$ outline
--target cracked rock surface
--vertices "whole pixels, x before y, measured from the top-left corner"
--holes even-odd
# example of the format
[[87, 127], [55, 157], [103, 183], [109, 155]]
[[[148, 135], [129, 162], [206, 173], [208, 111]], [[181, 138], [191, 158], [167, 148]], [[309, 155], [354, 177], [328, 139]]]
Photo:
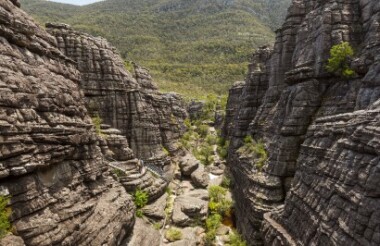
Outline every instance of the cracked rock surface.
[[121, 184], [104, 174], [108, 167], [98, 143], [100, 139], [95, 132], [83, 99], [84, 95], [79, 88], [80, 74], [74, 63], [57, 49], [56, 39], [41, 28], [26, 14], [18, 8], [18, 1], [0, 0], [0, 167], [0, 183], [2, 194], [10, 194], [12, 211], [11, 222], [19, 238], [12, 240], [22, 246], [22, 240], [27, 245], [119, 245], [123, 243], [130, 232], [134, 223], [134, 206], [132, 200]]
[[[379, 245], [380, 217], [379, 211], [380, 199], [378, 188], [380, 184], [379, 172], [380, 112], [380, 70], [379, 61], [380, 41], [379, 36], [380, 2], [373, 0], [334, 0], [328, 1], [294, 0], [284, 24], [278, 31], [274, 48], [263, 47], [254, 54], [245, 83], [238, 83], [230, 90], [224, 134], [231, 140], [228, 164], [235, 181], [234, 193], [238, 228], [251, 245]], [[351, 66], [357, 75], [348, 79], [325, 72], [325, 66], [332, 46], [343, 41], [349, 42], [357, 52]], [[258, 159], [241, 157], [236, 150], [243, 146], [243, 138], [248, 135], [264, 142], [268, 157], [262, 170], [256, 167]]]

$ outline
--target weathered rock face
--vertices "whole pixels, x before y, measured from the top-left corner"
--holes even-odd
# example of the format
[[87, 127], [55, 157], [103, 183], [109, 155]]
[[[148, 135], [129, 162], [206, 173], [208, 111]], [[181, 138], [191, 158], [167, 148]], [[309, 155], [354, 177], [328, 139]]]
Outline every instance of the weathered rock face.
[[[255, 54], [245, 85], [236, 86], [230, 92], [225, 133], [232, 139], [228, 164], [235, 179], [234, 193], [236, 204], [238, 227], [251, 244], [264, 243], [268, 245], [379, 245], [380, 225], [379, 167], [380, 95], [380, 41], [379, 37], [380, 1], [362, 1], [356, 0], [326, 1], [296, 0], [290, 8], [285, 23], [278, 33], [273, 52], [264, 47]], [[358, 75], [348, 80], [327, 73], [324, 68], [332, 46], [343, 41], [350, 42], [356, 51], [356, 59], [351, 63]], [[236, 150], [243, 145], [242, 139], [247, 135], [252, 135], [256, 140], [263, 139], [269, 156], [262, 171], [256, 167], [256, 160], [240, 157]]]
[[130, 196], [126, 192], [122, 185], [114, 181], [107, 173], [107, 161], [98, 146], [99, 138], [95, 133], [90, 117], [86, 109], [82, 92], [79, 88], [80, 74], [72, 62], [58, 50], [55, 38], [34, 23], [32, 19], [17, 7], [18, 1], [0, 0], [0, 164], [0, 184], [2, 193], [11, 195], [12, 214], [11, 219], [14, 229], [27, 245], [121, 245], [130, 232], [134, 222], [134, 206]]
[[129, 145], [137, 157], [151, 164], [163, 165], [168, 162], [163, 148], [174, 154], [179, 148], [177, 141], [184, 129], [183, 122], [187, 115], [180, 97], [175, 94], [162, 94], [158, 92], [147, 70], [135, 65], [133, 75], [127, 71], [121, 58], [116, 51], [106, 40], [75, 31], [65, 24], [47, 24], [48, 32], [56, 37], [60, 50], [69, 57], [77, 62], [77, 68], [82, 73], [80, 85], [86, 95], [86, 105], [92, 115], [99, 115], [103, 122], [119, 130], [127, 137]]
[[168, 183], [159, 177], [155, 177], [144, 165], [141, 160], [135, 158], [132, 150], [128, 146], [127, 139], [122, 135], [120, 131], [103, 124], [101, 127], [101, 134], [102, 138], [99, 146], [101, 147], [104, 158], [108, 163], [111, 168], [113, 177], [122, 184], [127, 192], [132, 193], [139, 189], [148, 193], [149, 201], [152, 201], [158, 198], [164, 193]]

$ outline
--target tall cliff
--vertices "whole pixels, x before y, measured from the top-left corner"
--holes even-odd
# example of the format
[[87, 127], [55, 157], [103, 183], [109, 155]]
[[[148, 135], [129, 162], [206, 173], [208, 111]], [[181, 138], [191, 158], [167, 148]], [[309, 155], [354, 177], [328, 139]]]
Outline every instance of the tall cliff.
[[74, 66], [74, 62], [63, 55], [57, 48], [56, 39], [34, 23], [32, 19], [17, 7], [17, 1], [0, 0], [0, 164], [0, 183], [2, 195], [10, 195], [12, 212], [11, 220], [13, 227], [12, 231], [18, 234], [27, 245], [116, 245], [122, 243], [131, 231], [134, 221], [134, 206], [131, 198], [120, 183], [115, 182], [107, 173], [107, 165], [101, 150], [98, 146], [99, 139], [95, 132], [89, 115], [86, 110], [82, 92], [79, 88], [80, 74]]
[[[224, 131], [231, 140], [228, 163], [235, 182], [233, 192], [236, 202], [238, 227], [251, 244], [282, 245], [378, 245], [380, 241], [380, 160], [379, 146], [380, 136], [380, 28], [380, 2], [375, 0], [331, 0], [325, 1], [293, 0], [284, 25], [279, 29], [273, 50], [263, 47], [254, 54], [245, 84], [238, 84], [230, 90], [230, 96], [227, 108], [228, 117]], [[348, 42], [355, 48], [355, 59], [350, 63], [356, 72], [356, 77], [346, 79], [328, 73], [325, 68], [331, 47], [344, 41]], [[252, 158], [239, 154], [238, 149], [244, 145], [243, 138], [248, 135], [264, 142], [268, 157], [262, 169], [257, 165], [259, 157]]]
[[[174, 94], [160, 94], [154, 85], [146, 69], [135, 66], [133, 76], [125, 68], [121, 59], [106, 40], [76, 32], [66, 25], [49, 25], [47, 31], [40, 27], [20, 9], [17, 0], [0, 0], [0, 191], [0, 195], [10, 197], [12, 231], [18, 237], [8, 236], [0, 241], [0, 245], [86, 245], [127, 245], [134, 223], [135, 207], [129, 194], [139, 188], [148, 192], [150, 202], [164, 194], [167, 182], [149, 172], [144, 164], [165, 166], [164, 171], [170, 173], [170, 159], [165, 152], [175, 154], [179, 152], [177, 141], [183, 130], [182, 123], [187, 114], [183, 107], [181, 98]], [[93, 116], [99, 116], [103, 122], [93, 122]], [[124, 172], [113, 172], [115, 168]]]
[[86, 105], [92, 116], [99, 115], [103, 122], [121, 131], [127, 138], [130, 146], [138, 158], [142, 159], [147, 163], [164, 165], [167, 160], [164, 148], [171, 153], [176, 153], [179, 149], [177, 141], [185, 129], [182, 121], [187, 117], [187, 113], [180, 97], [174, 94], [165, 94], [159, 93], [147, 70], [138, 66], [134, 65], [134, 75], [127, 71], [123, 61], [118, 53], [105, 39], [98, 37], [93, 37], [87, 34], [76, 31], [64, 24], [47, 24], [47, 30], [56, 37], [59, 49], [66, 55], [75, 61], [78, 69], [81, 73], [80, 85], [86, 97]]

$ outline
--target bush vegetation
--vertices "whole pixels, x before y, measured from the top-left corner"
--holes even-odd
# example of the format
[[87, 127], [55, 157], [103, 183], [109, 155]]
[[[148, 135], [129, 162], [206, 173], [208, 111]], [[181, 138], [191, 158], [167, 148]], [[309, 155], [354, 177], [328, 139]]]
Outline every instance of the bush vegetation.
[[330, 58], [328, 59], [328, 63], [326, 67], [326, 69], [330, 72], [338, 74], [340, 76], [347, 78], [351, 77], [355, 75], [355, 71], [350, 68], [350, 61], [354, 55], [354, 53], [353, 49], [349, 43], [347, 42], [343, 42], [340, 44], [334, 45], [330, 50]]
[[246, 136], [244, 139], [244, 145], [238, 149], [238, 153], [241, 155], [251, 157], [256, 159], [255, 164], [256, 168], [260, 171], [263, 167], [268, 159], [268, 155], [265, 149], [265, 145], [263, 141], [262, 140], [256, 141], [250, 136]]
[[133, 195], [133, 199], [137, 209], [136, 212], [136, 216], [138, 217], [142, 217], [143, 215], [143, 213], [141, 209], [145, 206], [148, 202], [149, 197], [147, 192], [145, 191], [140, 190], [142, 189], [137, 189]]
[[165, 234], [165, 238], [171, 242], [177, 241], [182, 239], [182, 233], [179, 229], [172, 227], [171, 228], [167, 230]]
[[55, 3], [41, 0], [21, 0], [21, 6], [43, 24], [49, 22], [61, 22], [69, 24], [75, 29], [106, 38], [117, 47], [124, 59], [134, 61], [150, 69], [160, 88], [165, 91], [176, 91], [190, 97], [205, 97], [207, 93], [212, 92], [225, 95], [233, 82], [245, 76], [248, 61], [254, 49], [273, 41], [274, 37], [273, 31], [279, 26], [285, 16], [290, 0], [279, 0], [275, 1], [261, 0], [252, 1], [244, 0], [235, 1], [231, 4], [223, 4], [218, 1], [173, 1], [170, 5], [164, 0], [158, 0], [154, 2], [146, 0], [130, 0], [126, 1], [118, 0], [100, 2], [94, 5], [80, 7]]
[[95, 131], [98, 136], [102, 136], [101, 129], [102, 120], [98, 114], [94, 117], [92, 117], [92, 123], [93, 123], [95, 127]]
[[216, 232], [220, 225], [221, 225], [222, 217], [220, 214], [211, 214], [206, 220], [206, 233], [205, 244], [208, 245], [213, 245], [213, 241], [214, 241], [216, 236]]
[[209, 208], [211, 212], [211, 213], [215, 213], [219, 214], [223, 216], [231, 209], [232, 205], [232, 201], [226, 198], [226, 195], [228, 190], [227, 189], [220, 186], [214, 185], [215, 186], [210, 186], [209, 191]]
[[0, 238], [4, 237], [10, 230], [11, 228], [11, 223], [9, 219], [10, 216], [12, 211], [10, 207], [8, 207], [9, 201], [10, 201], [10, 197], [1, 195], [0, 198]]
[[221, 183], [220, 185], [222, 185], [220, 186], [226, 189], [229, 189], [231, 186], [231, 179], [229, 177], [225, 176], [224, 175]]
[[219, 137], [217, 141], [217, 152], [221, 159], [226, 159], [228, 156], [229, 141], [228, 141], [221, 137]]
[[126, 176], [126, 173], [118, 169], [113, 169], [112, 171], [116, 176], [120, 178], [121, 177]]
[[247, 246], [247, 244], [242, 238], [240, 234], [235, 230], [233, 232], [229, 234], [229, 241], [230, 239], [229, 245], [232, 246]]

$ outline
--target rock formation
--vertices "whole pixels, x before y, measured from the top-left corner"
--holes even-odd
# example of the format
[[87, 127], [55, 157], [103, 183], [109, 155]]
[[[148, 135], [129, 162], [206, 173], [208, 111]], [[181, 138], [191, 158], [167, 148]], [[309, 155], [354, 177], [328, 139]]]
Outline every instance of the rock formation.
[[127, 71], [123, 61], [115, 49], [103, 38], [95, 37], [73, 30], [70, 26], [63, 24], [50, 24], [46, 25], [49, 33], [56, 37], [59, 49], [65, 54], [76, 62], [78, 69], [81, 73], [80, 86], [83, 90], [86, 97], [86, 105], [92, 116], [99, 115], [103, 122], [121, 131], [122, 135], [127, 137], [129, 145], [137, 157], [150, 164], [161, 165], [167, 164], [167, 156], [164, 152], [176, 153], [179, 148], [177, 141], [184, 131], [183, 120], [188, 116], [180, 97], [175, 94], [162, 94], [158, 92], [147, 70], [134, 64], [134, 75]]
[[19, 9], [17, 1], [1, 0], [0, 5], [0, 155], [0, 185], [2, 194], [11, 196], [12, 215], [11, 220], [14, 232], [21, 237], [12, 241], [17, 245], [21, 239], [28, 245], [121, 245], [130, 232], [134, 223], [134, 206], [130, 196], [126, 192], [123, 186], [107, 175], [107, 161], [98, 146], [99, 140], [85, 106], [83, 94], [79, 87], [80, 75], [73, 62], [58, 50], [55, 38], [37, 25], [29, 16]]
[[[245, 84], [239, 84], [231, 89], [224, 132], [230, 138], [229, 167], [235, 180], [234, 190], [238, 227], [251, 244], [282, 245], [378, 245], [380, 241], [380, 197], [379, 192], [380, 178], [379, 174], [380, 160], [379, 146], [380, 134], [380, 41], [379, 37], [380, 1], [371, 0], [332, 0], [328, 1], [294, 0], [284, 24], [278, 31], [273, 51], [265, 47], [255, 53]], [[357, 73], [353, 78], [344, 78], [328, 73], [325, 68], [331, 47], [343, 41], [349, 42], [356, 50], [351, 66]], [[269, 157], [262, 169], [256, 167], [257, 160], [240, 156], [236, 150], [244, 144], [243, 139], [247, 134], [258, 140], [263, 139]]]

